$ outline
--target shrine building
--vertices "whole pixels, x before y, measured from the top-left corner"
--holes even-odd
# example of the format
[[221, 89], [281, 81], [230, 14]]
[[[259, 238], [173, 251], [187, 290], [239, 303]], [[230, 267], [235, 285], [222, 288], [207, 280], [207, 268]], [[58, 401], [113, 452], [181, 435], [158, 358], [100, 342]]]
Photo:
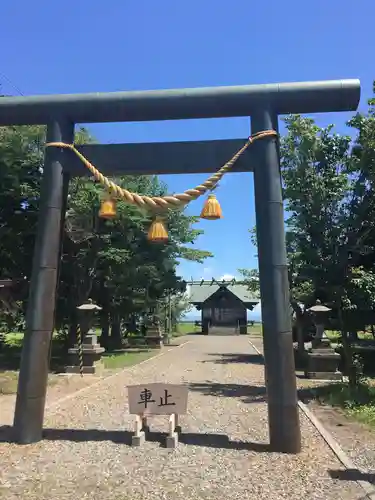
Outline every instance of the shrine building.
[[247, 310], [253, 310], [260, 300], [252, 296], [245, 283], [234, 280], [228, 281], [218, 281], [213, 279], [209, 281], [193, 281], [188, 285], [189, 289], [189, 302], [197, 308], [201, 313], [202, 334], [247, 334]]

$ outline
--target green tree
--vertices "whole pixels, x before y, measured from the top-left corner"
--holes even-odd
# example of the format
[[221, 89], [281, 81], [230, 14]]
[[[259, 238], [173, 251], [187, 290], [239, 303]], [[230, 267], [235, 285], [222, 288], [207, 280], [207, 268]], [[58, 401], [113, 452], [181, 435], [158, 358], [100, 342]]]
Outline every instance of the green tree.
[[[191, 227], [198, 219], [187, 215], [183, 211], [171, 211], [168, 215], [168, 227], [170, 239], [167, 245], [154, 245], [147, 240], [146, 233], [151, 220], [150, 216], [121, 201], [117, 204], [118, 217], [111, 221], [103, 221], [97, 216], [104, 189], [88, 177], [73, 179], [70, 184], [68, 207], [65, 228], [56, 319], [58, 327], [65, 330], [71, 325], [70, 343], [75, 336], [76, 322], [76, 307], [90, 296], [103, 305], [102, 322], [111, 323], [117, 336], [121, 321], [154, 305], [163, 295], [167, 286], [171, 289], [178, 288], [181, 280], [176, 274], [177, 260], [183, 258], [201, 262], [212, 254], [189, 246], [202, 232]], [[0, 229], [1, 233], [0, 262], [1, 278], [25, 276], [27, 282], [31, 276], [32, 253], [35, 239], [45, 136], [45, 127], [5, 127], [0, 129], [0, 181], [3, 189], [0, 195]], [[133, 191], [152, 196], [166, 194], [167, 188], [156, 176], [125, 177], [115, 180], [121, 185]], [[93, 138], [86, 129], [79, 129], [76, 134], [75, 143], [95, 142]]]
[[[319, 128], [313, 120], [292, 115], [285, 119], [287, 134], [281, 141], [281, 165], [283, 181], [285, 206], [288, 216], [286, 223], [286, 235], [291, 291], [291, 304], [297, 317], [297, 324], [306, 326], [305, 311], [318, 298], [344, 313], [365, 307], [372, 307], [373, 295], [373, 270], [370, 262], [374, 239], [372, 219], [374, 215], [373, 202], [374, 131], [374, 121], [373, 101], [367, 116], [356, 115], [348, 124], [358, 130], [358, 136], [352, 149], [350, 136], [341, 136], [333, 132], [333, 126]], [[246, 273], [256, 277], [255, 270]]]
[[254, 297], [260, 297], [259, 278], [259, 271], [256, 269], [248, 269], [240, 268], [242, 269], [237, 269], [241, 276], [241, 279], [246, 285]]
[[39, 192], [43, 154], [40, 146], [44, 140], [44, 127], [0, 127], [0, 183], [1, 187], [0, 198], [0, 277], [5, 278], [21, 278], [25, 275], [28, 279], [31, 271], [32, 251], [34, 243], [39, 203]]

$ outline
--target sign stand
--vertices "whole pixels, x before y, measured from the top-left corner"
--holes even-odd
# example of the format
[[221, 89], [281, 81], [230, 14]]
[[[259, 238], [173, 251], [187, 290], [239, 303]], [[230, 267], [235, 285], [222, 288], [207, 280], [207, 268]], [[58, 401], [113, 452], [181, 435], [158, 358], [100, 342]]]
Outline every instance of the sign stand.
[[133, 386], [128, 386], [128, 393], [129, 413], [135, 415], [135, 431], [131, 441], [132, 446], [140, 446], [147, 440], [147, 436], [150, 431], [148, 423], [148, 417], [154, 415], [164, 415], [169, 416], [169, 430], [166, 439], [166, 448], [176, 448], [178, 443], [178, 436], [181, 432], [181, 428], [179, 424], [179, 416], [187, 413], [188, 391], [188, 387], [183, 385], [156, 383]]
[[141, 430], [146, 434], [151, 431], [150, 430], [147, 419], [147, 416], [143, 416], [145, 415], [141, 416], [142, 422], [142, 428]]
[[141, 446], [145, 441], [145, 430], [143, 430], [143, 420], [141, 416], [139, 415], [135, 415], [135, 431], [133, 436], [132, 437], [132, 446]]
[[181, 427], [178, 425], [179, 419], [177, 414], [171, 414], [169, 418], [169, 434], [166, 438], [166, 448], [176, 448], [178, 443], [178, 434], [181, 433]]
[[[132, 446], [141, 446], [146, 440], [147, 434], [151, 431], [147, 421], [147, 417], [140, 415], [135, 415], [134, 435], [132, 437]], [[178, 437], [182, 430], [179, 424], [179, 418], [178, 414], [171, 414], [169, 417], [169, 432], [166, 438], [166, 448], [176, 448], [178, 444]]]

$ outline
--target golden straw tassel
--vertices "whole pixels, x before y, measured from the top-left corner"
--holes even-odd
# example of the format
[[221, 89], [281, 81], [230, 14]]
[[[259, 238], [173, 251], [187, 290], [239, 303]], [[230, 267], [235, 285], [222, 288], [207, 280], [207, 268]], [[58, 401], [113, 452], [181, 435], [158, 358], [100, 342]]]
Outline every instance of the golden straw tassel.
[[149, 241], [158, 242], [167, 242], [168, 240], [168, 234], [167, 230], [165, 226], [164, 219], [160, 216], [156, 216], [151, 225], [148, 232], [148, 239]]
[[205, 202], [200, 215], [200, 218], [210, 220], [215, 220], [223, 218], [222, 216], [222, 212], [221, 207], [219, 203], [214, 194], [210, 194]]
[[112, 219], [117, 216], [116, 215], [116, 201], [110, 198], [109, 199], [103, 200], [98, 214], [100, 218], [107, 219]]

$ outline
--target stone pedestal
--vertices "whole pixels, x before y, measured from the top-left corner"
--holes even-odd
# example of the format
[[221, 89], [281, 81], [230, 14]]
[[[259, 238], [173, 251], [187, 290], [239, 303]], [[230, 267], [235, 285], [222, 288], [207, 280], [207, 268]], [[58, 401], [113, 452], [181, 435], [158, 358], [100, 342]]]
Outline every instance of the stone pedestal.
[[163, 336], [163, 344], [166, 345], [170, 345], [171, 338], [168, 333], [164, 333]]
[[305, 377], [311, 379], [334, 380], [342, 380], [342, 373], [338, 371], [338, 368], [340, 360], [340, 355], [332, 348], [328, 339], [322, 339], [317, 341], [313, 340], [312, 347], [306, 354], [306, 360]]
[[160, 328], [158, 325], [151, 325], [147, 327], [147, 331], [146, 333], [145, 340], [148, 347], [157, 349], [161, 349], [163, 345], [163, 337], [161, 333]]
[[[83, 360], [83, 374], [101, 374], [104, 368], [104, 364], [101, 358], [102, 354], [106, 350], [98, 343], [96, 334], [89, 334], [85, 336], [82, 344]], [[69, 366], [66, 367], [66, 373], [74, 373], [79, 374], [80, 372], [79, 351], [77, 343], [75, 347], [68, 350], [69, 358]]]

